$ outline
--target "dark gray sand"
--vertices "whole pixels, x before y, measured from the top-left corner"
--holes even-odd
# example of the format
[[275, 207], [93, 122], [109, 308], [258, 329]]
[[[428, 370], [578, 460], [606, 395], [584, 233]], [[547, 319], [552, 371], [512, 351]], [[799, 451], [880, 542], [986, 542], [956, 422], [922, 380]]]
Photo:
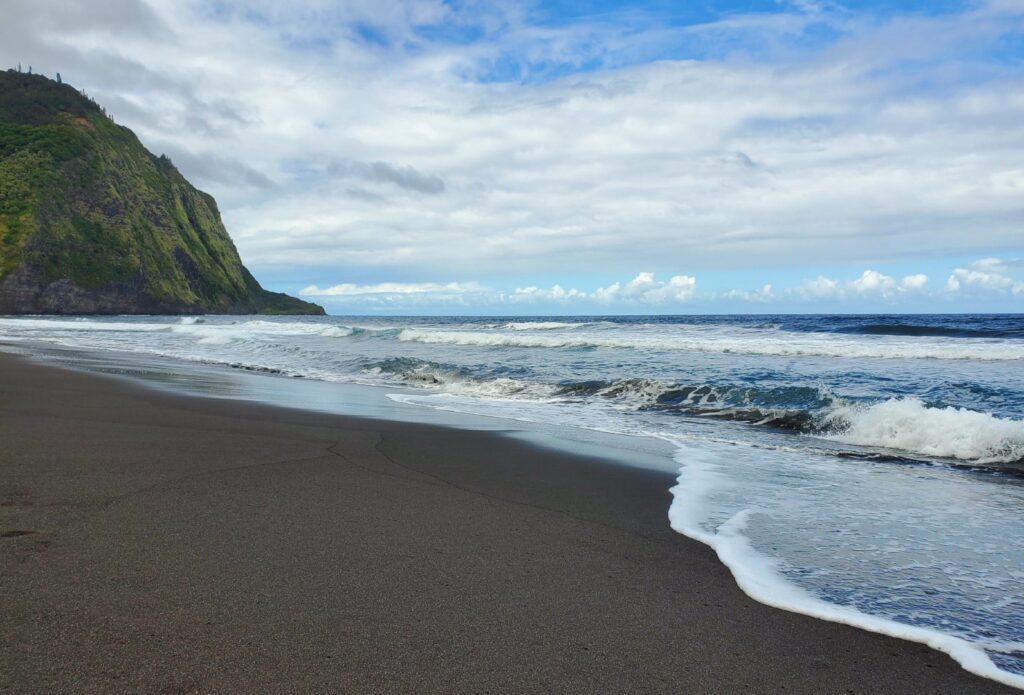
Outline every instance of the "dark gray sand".
[[0, 691], [21, 693], [64, 692], [665, 692], [948, 693], [1017, 692], [966, 673], [950, 658], [929, 648], [761, 606], [745, 596], [709, 548], [672, 532], [666, 519], [672, 477], [542, 450], [499, 435], [308, 413], [236, 402], [169, 396], [113, 379], [44, 367], [0, 354]]

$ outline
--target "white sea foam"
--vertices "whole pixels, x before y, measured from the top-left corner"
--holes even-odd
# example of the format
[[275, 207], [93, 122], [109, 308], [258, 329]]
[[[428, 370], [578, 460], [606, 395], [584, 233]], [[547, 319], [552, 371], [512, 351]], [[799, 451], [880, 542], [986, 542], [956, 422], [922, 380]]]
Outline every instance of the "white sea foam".
[[322, 329], [318, 334], [324, 337], [348, 337], [354, 334], [354, 329], [348, 327], [328, 326]]
[[910, 397], [890, 400], [869, 406], [855, 405], [840, 406], [826, 415], [826, 421], [837, 423], [843, 430], [826, 438], [835, 441], [863, 446], [882, 447], [931, 456], [950, 458], [979, 463], [1006, 463], [1024, 460], [1024, 421], [998, 418], [990, 414], [952, 407], [940, 408], [927, 407], [920, 399]]
[[438, 365], [422, 364], [397, 372], [385, 371], [376, 366], [367, 371], [370, 375], [384, 378], [384, 382], [393, 382], [396, 378], [400, 384], [416, 386], [431, 389], [440, 389], [450, 394], [484, 398], [507, 398], [511, 397], [528, 400], [544, 400], [552, 395], [554, 388], [548, 385], [505, 377], [486, 379], [477, 379]]
[[742, 488], [745, 484], [726, 472], [727, 468], [715, 461], [715, 457], [703, 449], [680, 445], [677, 457], [681, 467], [677, 485], [671, 489], [673, 499], [668, 515], [672, 529], [712, 547], [722, 562], [729, 568], [741, 589], [753, 599], [770, 606], [899, 638], [922, 643], [948, 654], [970, 672], [1024, 690], [1024, 676], [999, 669], [984, 650], [1013, 651], [1024, 645], [1014, 642], [979, 643], [960, 636], [865, 613], [853, 607], [828, 602], [788, 580], [781, 572], [779, 560], [758, 552], [750, 542], [747, 531], [756, 507], [727, 512], [728, 516], [715, 518], [722, 511], [712, 499], [725, 490]]
[[[833, 396], [832, 401], [840, 404], [825, 411], [819, 426], [837, 430], [816, 436], [834, 442], [886, 449], [917, 455], [950, 459], [979, 464], [1012, 463], [1024, 460], [1024, 421], [1000, 418], [992, 415], [958, 408], [930, 408], [917, 398], [893, 399], [872, 405], [852, 404]], [[483, 397], [509, 397], [542, 401], [573, 400], [575, 394], [563, 392], [560, 387], [507, 378], [487, 379], [469, 378], [446, 369], [424, 365], [401, 375], [406, 383], [440, 389], [456, 394]], [[619, 410], [643, 407], [652, 403], [669, 388], [658, 380], [632, 379], [612, 383], [594, 390], [582, 398], [593, 407], [614, 407]], [[714, 405], [722, 394], [720, 390], [709, 385], [694, 389], [683, 401], [690, 407]], [[787, 410], [762, 407], [756, 411], [762, 416], [760, 421], [746, 420], [758, 424], [789, 414]], [[716, 417], [733, 413], [733, 407], [712, 411]], [[614, 399], [614, 402], [593, 402], [592, 398]]]
[[585, 339], [573, 339], [554, 336], [541, 336], [495, 333], [476, 331], [450, 331], [407, 328], [400, 331], [398, 340], [404, 342], [417, 342], [431, 344], [527, 347], [551, 348], [581, 346], [589, 346], [591, 342]]
[[65, 331], [110, 333], [115, 332], [141, 333], [166, 332], [196, 335], [206, 337], [221, 334], [232, 334], [243, 337], [263, 334], [272, 335], [319, 335], [327, 337], [346, 337], [353, 334], [353, 329], [348, 327], [317, 323], [253, 320], [224, 323], [208, 323], [203, 317], [181, 317], [172, 323], [83, 319], [56, 319], [12, 318], [0, 319], [0, 328], [21, 332], [26, 331], [52, 332]]
[[93, 332], [146, 332], [169, 331], [172, 324], [160, 323], [101, 321], [83, 319], [47, 319], [25, 318], [5, 318], [0, 320], [0, 328], [18, 331], [70, 331]]
[[628, 335], [617, 337], [539, 335], [461, 330], [457, 331], [409, 328], [399, 331], [398, 341], [473, 346], [541, 348], [627, 348], [652, 350], [732, 353], [771, 356], [805, 356], [904, 359], [999, 360], [1024, 360], [1024, 345], [1006, 344], [966, 344], [962, 341], [945, 341], [938, 339], [929, 342], [874, 339], [868, 340], [790, 338], [777, 339], [755, 334], [748, 338], [734, 337], [652, 337], [644, 335]]
[[548, 330], [571, 329], [582, 327], [591, 324], [583, 323], [574, 323], [547, 321], [523, 321], [519, 322], [511, 322], [501, 325], [502, 328], [510, 330]]
[[236, 323], [220, 324], [176, 324], [169, 327], [173, 333], [193, 335], [206, 344], [225, 344], [234, 340], [257, 339], [263, 337], [298, 336], [347, 337], [353, 334], [353, 329], [343, 326], [326, 325], [317, 323], [285, 322], [275, 322], [259, 320], [253, 320]]

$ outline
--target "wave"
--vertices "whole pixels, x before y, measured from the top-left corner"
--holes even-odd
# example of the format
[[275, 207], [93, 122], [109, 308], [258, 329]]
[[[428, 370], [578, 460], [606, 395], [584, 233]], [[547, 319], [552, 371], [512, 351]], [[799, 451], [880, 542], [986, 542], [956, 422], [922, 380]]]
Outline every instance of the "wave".
[[221, 344], [270, 336], [301, 336], [385, 340], [466, 346], [550, 349], [622, 349], [645, 351], [732, 354], [778, 357], [827, 357], [850, 358], [970, 360], [983, 361], [1024, 360], [1024, 342], [957, 341], [944, 337], [921, 341], [882, 336], [872, 339], [819, 334], [815, 337], [799, 334], [757, 331], [741, 335], [726, 333], [710, 334], [702, 330], [697, 334], [654, 335], [640, 331], [591, 331], [584, 328], [596, 323], [544, 322], [534, 321], [505, 323], [488, 330], [458, 330], [408, 327], [357, 327], [319, 322], [281, 321], [253, 319], [223, 323], [211, 322], [199, 317], [185, 317], [173, 323], [153, 321], [116, 321], [88, 319], [0, 319], [0, 327], [14, 337], [44, 337], [69, 333], [169, 333], [193, 336], [203, 344]]
[[816, 419], [815, 412], [835, 401], [830, 393], [814, 387], [755, 387], [701, 384], [697, 385], [666, 384], [650, 379], [630, 379], [610, 382], [592, 381], [563, 384], [552, 394], [558, 397], [573, 399], [597, 397], [631, 405], [640, 411], [685, 415], [734, 421], [800, 432], [813, 432]]
[[[700, 383], [680, 383], [640, 378], [561, 382], [530, 377], [532, 367], [511, 369], [505, 355], [479, 356], [476, 366], [465, 367], [409, 357], [381, 359], [381, 355], [363, 358], [343, 344], [327, 340], [380, 340], [384, 350], [394, 353], [392, 340], [467, 345], [597, 349], [607, 347], [745, 352], [755, 354], [844, 354], [865, 350], [876, 356], [899, 357], [907, 354], [987, 359], [998, 359], [1004, 351], [1024, 352], [1024, 345], [957, 344], [939, 339], [915, 345], [907, 341], [891, 343], [882, 338], [857, 342], [763, 338], [655, 336], [632, 332], [617, 336], [610, 332], [573, 331], [569, 333], [511, 330], [478, 331], [388, 327], [355, 327], [317, 321], [183, 317], [172, 319], [115, 320], [95, 319], [0, 319], [0, 329], [15, 336], [48, 337], [71, 344], [79, 344], [80, 331], [96, 332], [95, 347], [146, 352], [184, 359], [213, 360], [240, 368], [277, 369], [289, 375], [328, 380], [362, 379], [373, 382], [434, 389], [482, 398], [510, 398], [542, 401], [595, 403], [621, 410], [735, 422], [819, 437], [836, 443], [981, 465], [1024, 464], [1024, 421], [997, 417], [1006, 403], [1014, 417], [1019, 417], [1012, 394], [961, 393], [972, 384], [915, 394], [930, 399], [904, 398], [868, 401], [843, 398], [819, 385]], [[949, 404], [970, 403], [974, 411], [943, 406]], [[122, 340], [110, 341], [111, 331], [126, 333]], [[566, 323], [527, 321], [528, 326]], [[462, 362], [462, 355], [448, 359]]]
[[901, 452], [901, 455], [855, 452], [851, 456], [917, 462], [936, 459], [979, 465], [1024, 465], [1024, 422], [960, 408], [930, 406], [916, 398], [896, 398], [874, 403], [859, 403], [841, 397], [822, 387], [808, 386], [765, 387], [703, 384], [668, 384], [651, 379], [595, 380], [549, 385], [510, 378], [474, 375], [455, 366], [408, 358], [394, 358], [367, 365], [367, 372], [391, 375], [397, 383], [481, 398], [510, 398], [556, 403], [560, 402], [605, 403], [618, 409], [722, 420], [787, 431], [824, 440], [871, 449]]
[[990, 414], [952, 407], [929, 407], [918, 398], [908, 397], [889, 400], [872, 405], [843, 405], [824, 416], [824, 429], [834, 428], [834, 433], [826, 434], [826, 438], [843, 443], [908, 451], [918, 454], [983, 464], [1024, 462], [1024, 420], [1003, 419]]
[[403, 385], [443, 389], [447, 392], [482, 397], [501, 398], [516, 397], [534, 399], [543, 399], [550, 396], [554, 389], [546, 385], [507, 377], [477, 377], [465, 370], [454, 365], [434, 362], [415, 358], [401, 357], [381, 360], [364, 365], [364, 371], [372, 376], [383, 376]]
[[289, 336], [316, 336], [330, 338], [342, 338], [352, 336], [355, 331], [350, 327], [313, 323], [291, 322], [278, 322], [258, 320], [251, 320], [242, 322], [223, 324], [195, 323], [179, 323], [166, 326], [173, 333], [196, 338], [200, 344], [211, 345], [223, 345], [238, 341], [248, 341]]
[[548, 330], [571, 329], [587, 326], [593, 324], [586, 322], [577, 322], [573, 323], [550, 321], [521, 321], [505, 323], [499, 327], [509, 330]]
[[875, 342], [806, 340], [753, 337], [749, 339], [721, 338], [696, 339], [683, 337], [673, 338], [653, 338], [635, 335], [618, 338], [532, 335], [475, 331], [455, 331], [406, 328], [397, 334], [398, 341], [488, 347], [556, 348], [616, 348], [646, 350], [727, 353], [784, 357], [802, 356], [896, 359], [931, 359], [992, 361], [1003, 360], [1024, 360], [1024, 345], [1002, 344], [917, 344], [902, 342], [880, 343]]
[[322, 323], [270, 321], [257, 319], [225, 323], [209, 323], [203, 317], [180, 317], [176, 322], [112, 321], [84, 319], [0, 319], [0, 326], [17, 330], [48, 331], [115, 332], [143, 333], [164, 332], [210, 336], [221, 334], [233, 334], [243, 337], [255, 337], [262, 334], [275, 335], [317, 335], [327, 337], [345, 337], [353, 335], [355, 328]]
[[[696, 385], [667, 384], [651, 379], [570, 382], [556, 385], [537, 384], [505, 377], [490, 378], [471, 375], [453, 366], [402, 358], [375, 364], [370, 368], [396, 374], [405, 385], [436, 387], [451, 393], [480, 397], [524, 398], [554, 402], [606, 402], [621, 409], [724, 420], [788, 431], [853, 446], [889, 450], [920, 457], [983, 465], [1024, 463], [1024, 422], [960, 408], [929, 406], [917, 398], [896, 398], [871, 404], [852, 402], [823, 388], [810, 386], [760, 387], [702, 384]], [[870, 458], [887, 455], [863, 454]], [[912, 460], [897, 455], [898, 460]]]
[[982, 329], [899, 323], [890, 324], [869, 324], [840, 327], [831, 332], [837, 333], [865, 335], [881, 335], [919, 337], [981, 338], [1007, 338], [1024, 337], [1024, 333], [1020, 330]]
[[98, 321], [86, 319], [37, 319], [9, 318], [0, 320], [0, 326], [7, 328], [21, 331], [25, 330], [40, 331], [69, 331], [130, 332], [146, 332], [169, 331], [173, 324], [118, 321]]
[[428, 344], [445, 344], [473, 346], [523, 347], [539, 348], [596, 347], [598, 344], [584, 338], [578, 339], [549, 336], [517, 335], [476, 331], [450, 331], [407, 328], [399, 332], [397, 339], [403, 342], [418, 342]]
[[819, 387], [762, 387], [698, 385], [694, 386], [664, 386], [645, 380], [629, 380], [615, 383], [589, 382], [563, 386], [558, 395], [627, 396], [646, 400], [639, 409], [663, 411], [742, 422], [816, 436], [840, 443], [906, 452], [916, 455], [980, 464], [1024, 464], [1024, 421], [961, 408], [929, 406], [916, 397], [895, 398], [871, 404], [852, 402]]

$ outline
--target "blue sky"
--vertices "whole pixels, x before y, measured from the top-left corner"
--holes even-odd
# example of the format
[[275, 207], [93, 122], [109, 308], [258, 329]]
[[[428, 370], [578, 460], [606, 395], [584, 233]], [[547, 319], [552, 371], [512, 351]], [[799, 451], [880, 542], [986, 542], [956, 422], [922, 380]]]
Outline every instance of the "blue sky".
[[320, 301], [333, 313], [550, 314], [871, 311], [1022, 311], [1024, 298], [1024, 1], [912, 2], [444, 2], [440, 0], [217, 0], [100, 0], [85, 7], [70, 0], [13, 0], [0, 34], [0, 61], [30, 65], [87, 90], [153, 151], [167, 153], [189, 179], [215, 196], [244, 260], [265, 285]]

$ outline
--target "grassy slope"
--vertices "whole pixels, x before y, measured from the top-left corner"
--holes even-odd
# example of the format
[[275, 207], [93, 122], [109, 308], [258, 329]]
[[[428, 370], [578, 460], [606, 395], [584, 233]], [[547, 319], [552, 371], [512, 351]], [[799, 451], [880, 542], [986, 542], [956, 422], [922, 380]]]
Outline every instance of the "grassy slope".
[[52, 282], [66, 278], [82, 289], [102, 291], [114, 288], [141, 296], [140, 310], [160, 309], [171, 312], [212, 312], [323, 313], [317, 305], [263, 290], [243, 265], [222, 223], [214, 199], [190, 185], [167, 158], [151, 155], [130, 130], [114, 123], [95, 104], [69, 86], [41, 77], [9, 71], [0, 73], [0, 280], [23, 264]]

